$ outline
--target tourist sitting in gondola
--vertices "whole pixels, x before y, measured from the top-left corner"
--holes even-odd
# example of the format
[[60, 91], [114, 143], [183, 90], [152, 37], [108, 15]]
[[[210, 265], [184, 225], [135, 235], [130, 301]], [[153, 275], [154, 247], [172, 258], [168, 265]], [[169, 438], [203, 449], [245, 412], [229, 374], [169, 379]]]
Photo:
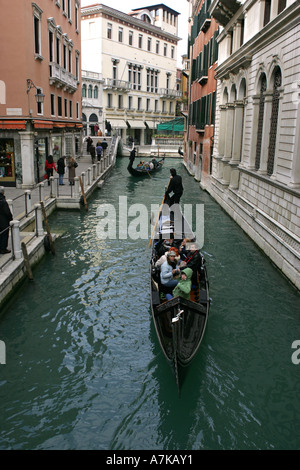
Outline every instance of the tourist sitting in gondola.
[[177, 264], [179, 263], [180, 259], [179, 252], [178, 254], [178, 249], [176, 248], [171, 247], [157, 260], [155, 264], [155, 268], [160, 268], [162, 265], [167, 259], [167, 253], [170, 251], [174, 251], [175, 253], [175, 259]]
[[178, 284], [178, 280], [174, 278], [176, 277], [175, 276], [180, 274], [180, 270], [177, 264], [176, 259], [176, 253], [173, 251], [169, 251], [167, 254], [167, 258], [165, 262], [162, 264], [161, 268], [160, 277], [161, 285], [167, 288], [175, 289], [173, 288]]
[[180, 255], [181, 253], [181, 257], [180, 268], [181, 270], [186, 268], [187, 267], [191, 268], [193, 271], [192, 283], [195, 284], [197, 283], [197, 274], [200, 270], [202, 265], [202, 256], [200, 252], [197, 247], [196, 243], [191, 242], [193, 243], [187, 243], [185, 246], [190, 249], [181, 250]]
[[172, 294], [168, 293], [166, 295], [166, 300], [169, 300], [174, 297], [178, 297], [179, 296], [188, 300], [190, 299], [190, 295], [192, 286], [192, 281], [191, 281], [193, 273], [192, 269], [188, 268], [185, 268], [181, 273], [179, 282], [172, 292]]

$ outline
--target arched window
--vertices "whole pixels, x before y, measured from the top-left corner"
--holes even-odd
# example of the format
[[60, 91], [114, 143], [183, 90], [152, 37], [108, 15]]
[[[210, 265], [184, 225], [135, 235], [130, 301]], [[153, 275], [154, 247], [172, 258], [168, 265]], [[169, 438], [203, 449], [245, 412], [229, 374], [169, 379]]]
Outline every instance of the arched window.
[[278, 114], [279, 104], [279, 100], [280, 94], [279, 89], [281, 86], [281, 71], [279, 67], [276, 67], [274, 71], [273, 78], [274, 81], [273, 86], [272, 109], [271, 118], [270, 131], [269, 148], [268, 152], [267, 173], [268, 175], [272, 175], [274, 166], [275, 151], [277, 132]]
[[97, 99], [98, 97], [98, 86], [95, 86], [94, 89], [94, 99]]
[[265, 100], [266, 82], [266, 78], [265, 74], [262, 74], [260, 81], [260, 92], [259, 109], [258, 124], [257, 135], [256, 152], [255, 165], [255, 169], [258, 170], [260, 166], [261, 150], [262, 139], [263, 133], [263, 126], [264, 110]]
[[88, 90], [88, 98], [92, 98], [92, 85], [89, 85]]
[[83, 84], [82, 89], [82, 97], [85, 98], [86, 96], [86, 86], [87, 85]]

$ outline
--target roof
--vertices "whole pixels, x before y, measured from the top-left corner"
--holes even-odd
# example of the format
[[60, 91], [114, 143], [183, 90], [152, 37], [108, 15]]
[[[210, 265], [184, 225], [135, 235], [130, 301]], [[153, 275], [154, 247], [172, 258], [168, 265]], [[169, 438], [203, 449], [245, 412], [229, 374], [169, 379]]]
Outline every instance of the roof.
[[180, 15], [180, 13], [163, 4], [156, 4], [154, 5], [146, 6], [142, 8], [140, 7], [141, 8], [132, 9], [132, 11], [137, 11], [144, 10], [146, 9], [150, 11], [162, 8], [163, 9], [168, 11], [177, 15]]

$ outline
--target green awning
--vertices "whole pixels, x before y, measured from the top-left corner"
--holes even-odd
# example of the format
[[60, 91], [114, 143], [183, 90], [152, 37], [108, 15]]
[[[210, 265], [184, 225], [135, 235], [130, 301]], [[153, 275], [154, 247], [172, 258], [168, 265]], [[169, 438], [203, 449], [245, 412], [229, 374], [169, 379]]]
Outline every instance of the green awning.
[[173, 120], [162, 123], [157, 125], [157, 130], [160, 131], [169, 131], [180, 132], [184, 132], [184, 118], [182, 118], [181, 117]]

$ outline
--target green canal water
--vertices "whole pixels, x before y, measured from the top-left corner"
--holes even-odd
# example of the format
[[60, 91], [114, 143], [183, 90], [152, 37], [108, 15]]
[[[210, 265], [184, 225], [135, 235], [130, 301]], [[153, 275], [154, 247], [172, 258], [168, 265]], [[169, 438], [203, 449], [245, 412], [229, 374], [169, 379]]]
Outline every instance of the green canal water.
[[[47, 254], [34, 270], [34, 281], [24, 281], [2, 313], [0, 319], [0, 339], [6, 344], [6, 365], [0, 365], [0, 449], [198, 450], [203, 449], [298, 449], [300, 445], [300, 366], [292, 362], [293, 342], [300, 339], [300, 309], [299, 294], [254, 244], [186, 171], [179, 159], [167, 159], [164, 169], [152, 178], [138, 180], [128, 174], [128, 158], [117, 160], [117, 165], [101, 191], [95, 192], [89, 203], [89, 211], [58, 211], [49, 218], [51, 231], [62, 234], [56, 242], [56, 255]], [[119, 195], [128, 196], [128, 207], [136, 203], [160, 204], [172, 165], [182, 174], [185, 190], [181, 203], [204, 204], [205, 222], [204, 254], [206, 259], [212, 300], [208, 325], [199, 353], [189, 368], [179, 398], [173, 375], [160, 349], [151, 318], [149, 284], [149, 239], [121, 239], [101, 240], [96, 236], [100, 218], [98, 210], [105, 203], [118, 208]]]

